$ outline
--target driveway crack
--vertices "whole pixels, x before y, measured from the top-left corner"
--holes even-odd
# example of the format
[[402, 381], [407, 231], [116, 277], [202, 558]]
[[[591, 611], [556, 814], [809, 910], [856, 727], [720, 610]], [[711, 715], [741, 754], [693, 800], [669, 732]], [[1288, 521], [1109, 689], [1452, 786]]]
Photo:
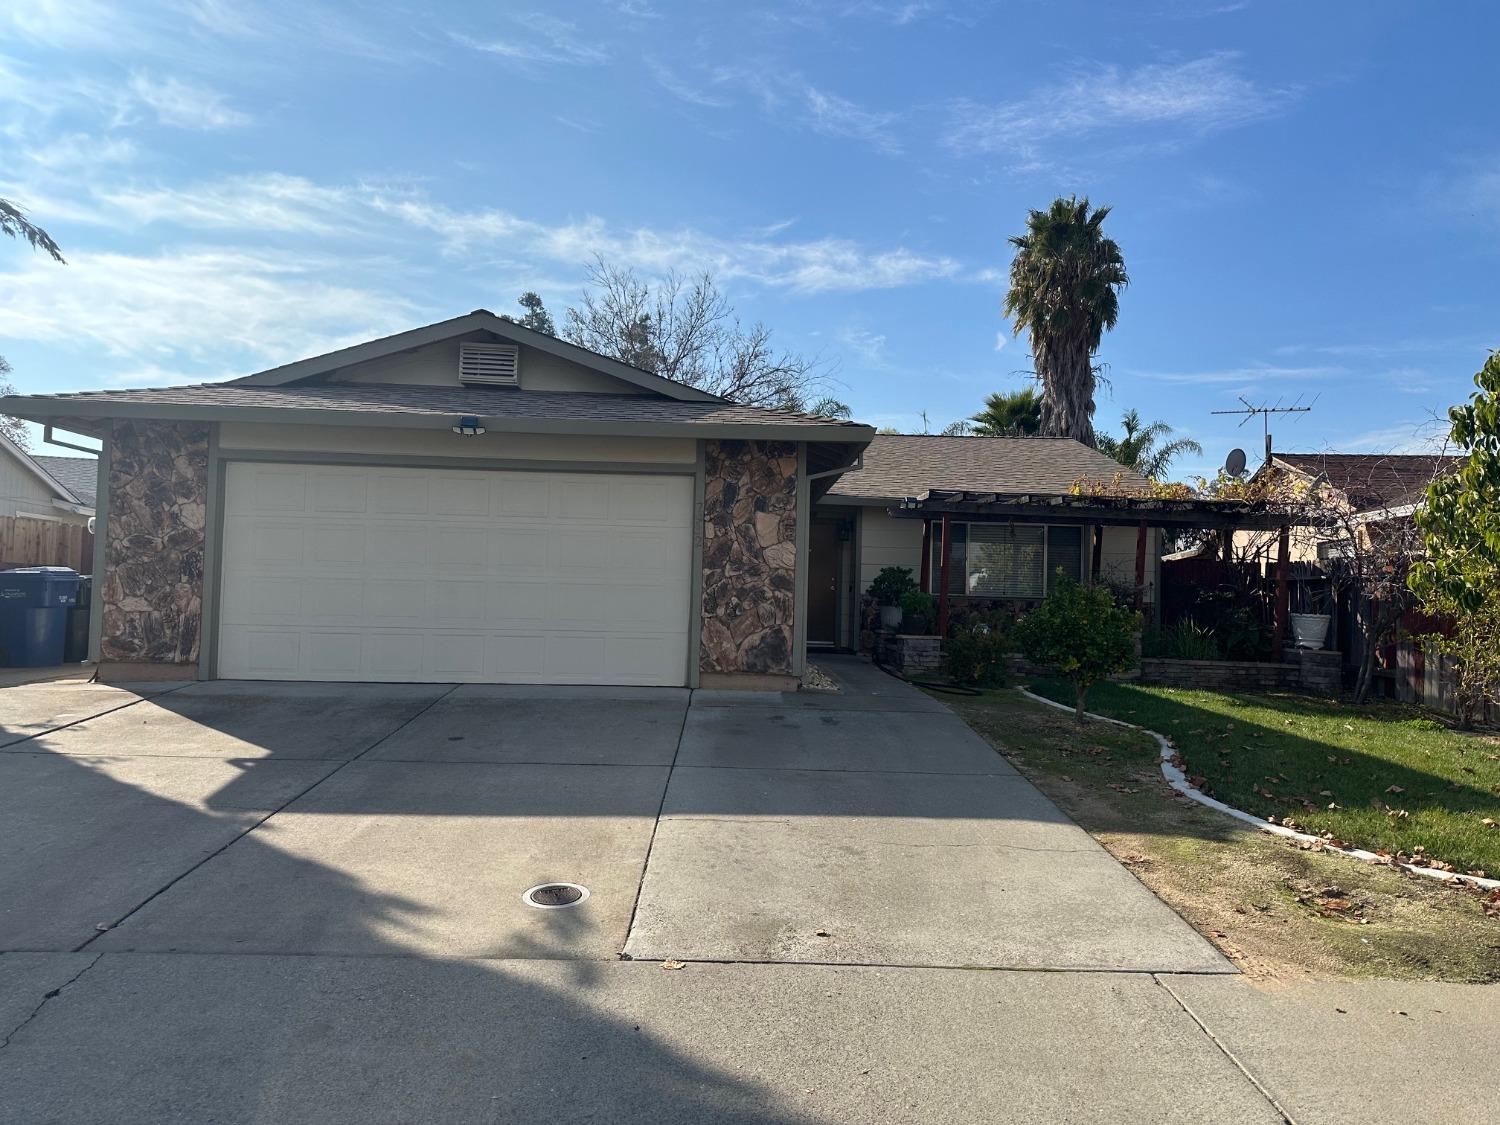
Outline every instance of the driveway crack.
[[61, 985], [46, 992], [41, 999], [25, 1017], [0, 1040], [0, 1052], [8, 1047], [13, 1037], [33, 1021], [50, 1001], [56, 998], [97, 964], [104, 954], [101, 952], [96, 954], [70, 978]]

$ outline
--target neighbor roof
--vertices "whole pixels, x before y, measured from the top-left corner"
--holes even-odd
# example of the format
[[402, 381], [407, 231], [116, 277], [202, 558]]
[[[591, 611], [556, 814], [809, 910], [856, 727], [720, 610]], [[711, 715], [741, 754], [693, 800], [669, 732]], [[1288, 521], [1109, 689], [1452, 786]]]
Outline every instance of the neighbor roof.
[[92, 418], [137, 417], [191, 420], [234, 420], [432, 428], [436, 423], [473, 415], [495, 430], [588, 434], [620, 434], [799, 440], [865, 443], [872, 434], [867, 426], [804, 414], [710, 400], [685, 400], [641, 395], [527, 391], [505, 388], [361, 383], [250, 385], [238, 381], [167, 388], [97, 391], [0, 399], [0, 409], [27, 418]]
[[1321, 476], [1345, 495], [1359, 509], [1397, 505], [1415, 499], [1433, 479], [1458, 467], [1464, 459], [1456, 456], [1419, 455], [1308, 453], [1275, 453], [1272, 462], [1315, 478]]
[[93, 505], [92, 478], [87, 499], [74, 491], [68, 482], [53, 474], [42, 462], [58, 458], [35, 457], [5, 434], [0, 433], [0, 450], [6, 451], [29, 473], [57, 494], [54, 503], [61, 503], [67, 507], [77, 506], [88, 507]]
[[1067, 495], [1080, 478], [1109, 481], [1119, 472], [1125, 490], [1149, 491], [1146, 479], [1096, 450], [1068, 438], [1040, 437], [991, 438], [920, 435], [876, 435], [865, 451], [863, 469], [842, 475], [827, 493], [827, 500], [860, 503], [889, 503], [935, 490], [1034, 493], [1045, 495]]
[[98, 462], [96, 458], [46, 455], [32, 455], [32, 459], [36, 462], [55, 480], [63, 485], [76, 496], [81, 503], [87, 506], [93, 506], [95, 502]]

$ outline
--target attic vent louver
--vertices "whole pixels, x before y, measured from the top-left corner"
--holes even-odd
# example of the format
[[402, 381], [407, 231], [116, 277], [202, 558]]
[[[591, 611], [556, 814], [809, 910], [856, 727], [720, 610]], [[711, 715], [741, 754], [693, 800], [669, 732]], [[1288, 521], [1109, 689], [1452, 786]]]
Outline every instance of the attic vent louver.
[[468, 342], [460, 344], [460, 382], [464, 384], [503, 385], [517, 385], [519, 381], [519, 358], [517, 345], [506, 343], [481, 343]]

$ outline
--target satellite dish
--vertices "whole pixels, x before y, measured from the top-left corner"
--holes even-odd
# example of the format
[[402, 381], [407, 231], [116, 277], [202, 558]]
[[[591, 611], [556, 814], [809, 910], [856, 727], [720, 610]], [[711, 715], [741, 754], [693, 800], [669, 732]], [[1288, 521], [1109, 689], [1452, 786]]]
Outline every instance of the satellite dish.
[[1246, 455], [1243, 449], [1233, 448], [1227, 456], [1224, 468], [1226, 473], [1232, 477], [1238, 478], [1243, 475], [1246, 469]]

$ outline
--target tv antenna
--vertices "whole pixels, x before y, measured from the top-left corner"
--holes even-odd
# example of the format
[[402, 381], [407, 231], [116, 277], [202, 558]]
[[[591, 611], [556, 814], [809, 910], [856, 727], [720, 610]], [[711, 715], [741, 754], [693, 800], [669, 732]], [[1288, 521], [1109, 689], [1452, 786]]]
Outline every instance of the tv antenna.
[[1283, 405], [1283, 400], [1279, 399], [1272, 405], [1257, 405], [1252, 403], [1243, 396], [1237, 396], [1243, 405], [1240, 409], [1210, 411], [1215, 415], [1243, 415], [1240, 427], [1258, 415], [1262, 418], [1266, 463], [1270, 462], [1272, 455], [1272, 436], [1269, 430], [1269, 417], [1274, 414], [1309, 413], [1317, 401], [1317, 396], [1304, 406], [1300, 395], [1291, 405]]

